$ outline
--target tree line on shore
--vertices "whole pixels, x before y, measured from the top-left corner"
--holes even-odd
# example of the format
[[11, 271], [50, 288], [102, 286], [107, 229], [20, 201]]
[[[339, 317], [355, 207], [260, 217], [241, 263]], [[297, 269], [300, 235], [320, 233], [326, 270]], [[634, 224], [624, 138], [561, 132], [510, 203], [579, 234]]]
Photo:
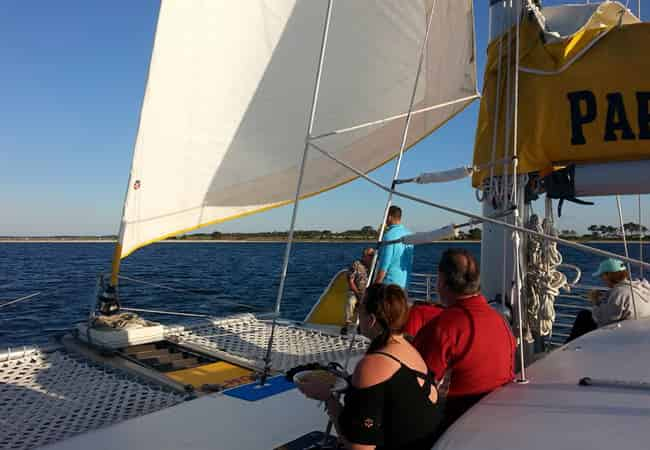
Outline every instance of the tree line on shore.
[[[360, 229], [354, 230], [348, 230], [341, 232], [333, 232], [330, 230], [294, 230], [294, 239], [298, 240], [315, 241], [376, 241], [378, 238], [378, 230], [371, 226], [365, 226]], [[240, 240], [286, 240], [289, 232], [285, 231], [259, 232], [257, 233], [229, 233], [216, 231], [211, 233], [198, 233], [178, 236], [170, 239], [173, 240], [231, 240], [235, 241]], [[473, 228], [465, 232], [461, 231], [457, 240], [480, 240], [481, 236], [481, 232], [480, 228]]]
[[[305, 241], [376, 241], [378, 237], [378, 230], [368, 225], [359, 229], [340, 232], [334, 232], [330, 230], [294, 230], [294, 240]], [[231, 233], [215, 231], [210, 233], [200, 233], [186, 234], [168, 238], [167, 240], [210, 240], [239, 241], [254, 240], [267, 241], [286, 240], [288, 236], [288, 231], [257, 232], [253, 233]], [[588, 233], [580, 234], [571, 229], [564, 229], [558, 232], [560, 237], [570, 240], [617, 240], [623, 238], [619, 226], [594, 224], [587, 227]], [[77, 240], [92, 239], [109, 241], [118, 239], [116, 235], [90, 236], [61, 236], [35, 237], [4, 237], [0, 236], [0, 239], [11, 240]], [[646, 239], [647, 227], [633, 222], [624, 223], [625, 236], [632, 240]], [[481, 240], [482, 232], [480, 227], [476, 227], [466, 230], [460, 230], [458, 236], [455, 240], [477, 241]]]

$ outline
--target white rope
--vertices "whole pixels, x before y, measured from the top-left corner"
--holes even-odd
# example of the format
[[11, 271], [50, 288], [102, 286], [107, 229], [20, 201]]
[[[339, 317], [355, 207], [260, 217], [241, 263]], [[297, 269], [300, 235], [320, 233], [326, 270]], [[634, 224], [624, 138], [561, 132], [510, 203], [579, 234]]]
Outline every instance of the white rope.
[[154, 314], [165, 315], [169, 315], [183, 317], [205, 318], [209, 319], [214, 317], [212, 316], [201, 314], [188, 313], [168, 311], [157, 310], [137, 308], [122, 307], [121, 310], [127, 311], [138, 312], [142, 312]]
[[[530, 236], [527, 243], [527, 253], [526, 282], [528, 303], [527, 308], [527, 329], [537, 333], [541, 336], [547, 336], [551, 334], [555, 317], [554, 303], [562, 288], [569, 291], [570, 287], [565, 275], [558, 270], [563, 261], [556, 243], [549, 242], [539, 238]], [[546, 219], [541, 224], [538, 215], [532, 215], [525, 227], [541, 232], [554, 233], [552, 221]]]
[[[617, 195], [616, 197], [619, 216], [621, 233], [624, 245], [625, 254], [628, 259], [629, 257], [628, 247], [627, 243], [626, 234], [624, 227], [623, 217], [621, 204], [620, 199], [620, 195]], [[636, 304], [635, 295], [631, 278], [632, 278], [632, 273], [631, 266], [628, 261], [627, 267], [630, 280], [630, 289], [633, 308], [634, 314], [634, 318], [637, 319], [637, 309]]]

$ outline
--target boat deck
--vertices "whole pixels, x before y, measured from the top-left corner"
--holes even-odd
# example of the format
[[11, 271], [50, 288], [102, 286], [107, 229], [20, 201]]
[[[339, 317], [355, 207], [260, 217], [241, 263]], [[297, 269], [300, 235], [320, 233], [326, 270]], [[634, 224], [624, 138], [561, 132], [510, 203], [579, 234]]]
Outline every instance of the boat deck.
[[[435, 449], [474, 450], [545, 450], [549, 449], [578, 450], [588, 449], [609, 450], [618, 448], [648, 450], [650, 431], [650, 319], [635, 321], [626, 321], [594, 331], [553, 352], [528, 368], [529, 384], [511, 384], [491, 394], [469, 411], [454, 424], [436, 445]], [[580, 386], [578, 381], [584, 377], [609, 381], [598, 386]]]
[[[165, 338], [179, 348], [186, 348], [214, 358], [201, 366], [198, 357], [185, 358], [183, 354], [160, 355], [161, 351], [151, 349], [152, 359], [168, 371], [156, 372], [144, 366], [146, 349], [141, 345], [107, 356], [94, 352], [71, 337], [64, 339], [65, 347], [47, 351], [36, 349], [0, 354], [0, 407], [3, 412], [0, 422], [0, 449], [26, 450], [61, 441], [59, 448], [112, 448], [152, 448], [273, 448], [307, 433], [325, 429], [326, 418], [315, 402], [307, 400], [294, 389], [252, 402], [220, 394], [208, 395], [186, 402], [190, 396], [184, 393], [184, 386], [195, 379], [195, 388], [203, 383], [203, 375], [225, 372], [232, 379], [262, 370], [272, 324], [248, 314], [210, 321], [191, 327], [165, 327]], [[298, 365], [314, 362], [345, 362], [348, 349], [352, 348], [352, 364], [364, 353], [366, 344], [363, 338], [357, 338], [351, 348], [351, 339], [282, 321], [276, 327], [271, 363], [272, 373], [278, 374]], [[230, 386], [221, 379], [222, 389]], [[127, 361], [119, 355], [130, 356]]]

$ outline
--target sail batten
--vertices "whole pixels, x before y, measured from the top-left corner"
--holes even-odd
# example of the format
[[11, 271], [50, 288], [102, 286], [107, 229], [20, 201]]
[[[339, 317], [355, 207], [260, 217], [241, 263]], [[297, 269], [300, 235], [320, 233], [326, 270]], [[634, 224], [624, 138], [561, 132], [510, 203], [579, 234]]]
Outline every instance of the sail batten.
[[[138, 248], [167, 237], [291, 203], [294, 198], [317, 67], [322, 27], [327, 5], [325, 1], [286, 0], [246, 2], [185, 2], [181, 0], [162, 0], [160, 13], [120, 234], [121, 258]], [[429, 44], [426, 51], [423, 74], [416, 93], [415, 110], [408, 145], [413, 145], [466, 107], [476, 96], [472, 0], [415, 1], [396, 7], [393, 1], [339, 0], [334, 5], [313, 132], [322, 146], [366, 173], [387, 162], [398, 153], [404, 112], [408, 105], [429, 13], [436, 2]], [[356, 175], [315, 153], [308, 157], [301, 197], [306, 198], [356, 179]]]

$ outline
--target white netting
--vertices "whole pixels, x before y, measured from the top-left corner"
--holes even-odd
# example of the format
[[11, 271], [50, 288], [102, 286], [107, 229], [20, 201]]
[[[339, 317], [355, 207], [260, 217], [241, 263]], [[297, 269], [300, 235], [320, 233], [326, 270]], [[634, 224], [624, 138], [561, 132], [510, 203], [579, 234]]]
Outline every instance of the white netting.
[[[262, 321], [249, 314], [245, 314], [234, 318], [213, 321], [209, 324], [190, 328], [176, 327], [167, 329], [166, 335], [186, 344], [192, 344], [208, 351], [213, 349], [245, 360], [257, 368], [263, 366], [272, 326], [270, 322]], [[344, 362], [350, 343], [350, 338], [326, 333], [320, 331], [289, 325], [277, 324], [272, 348], [271, 365], [273, 370], [284, 371], [299, 365], [314, 362], [327, 363], [333, 361]], [[358, 336], [352, 350], [353, 354], [359, 354], [365, 351], [367, 340]]]
[[37, 350], [22, 356], [0, 359], [0, 449], [23, 450], [43, 446], [80, 433], [105, 426], [162, 409], [183, 401], [183, 396], [141, 383], [128, 376], [94, 364], [78, 360], [61, 351], [46, 353]]

